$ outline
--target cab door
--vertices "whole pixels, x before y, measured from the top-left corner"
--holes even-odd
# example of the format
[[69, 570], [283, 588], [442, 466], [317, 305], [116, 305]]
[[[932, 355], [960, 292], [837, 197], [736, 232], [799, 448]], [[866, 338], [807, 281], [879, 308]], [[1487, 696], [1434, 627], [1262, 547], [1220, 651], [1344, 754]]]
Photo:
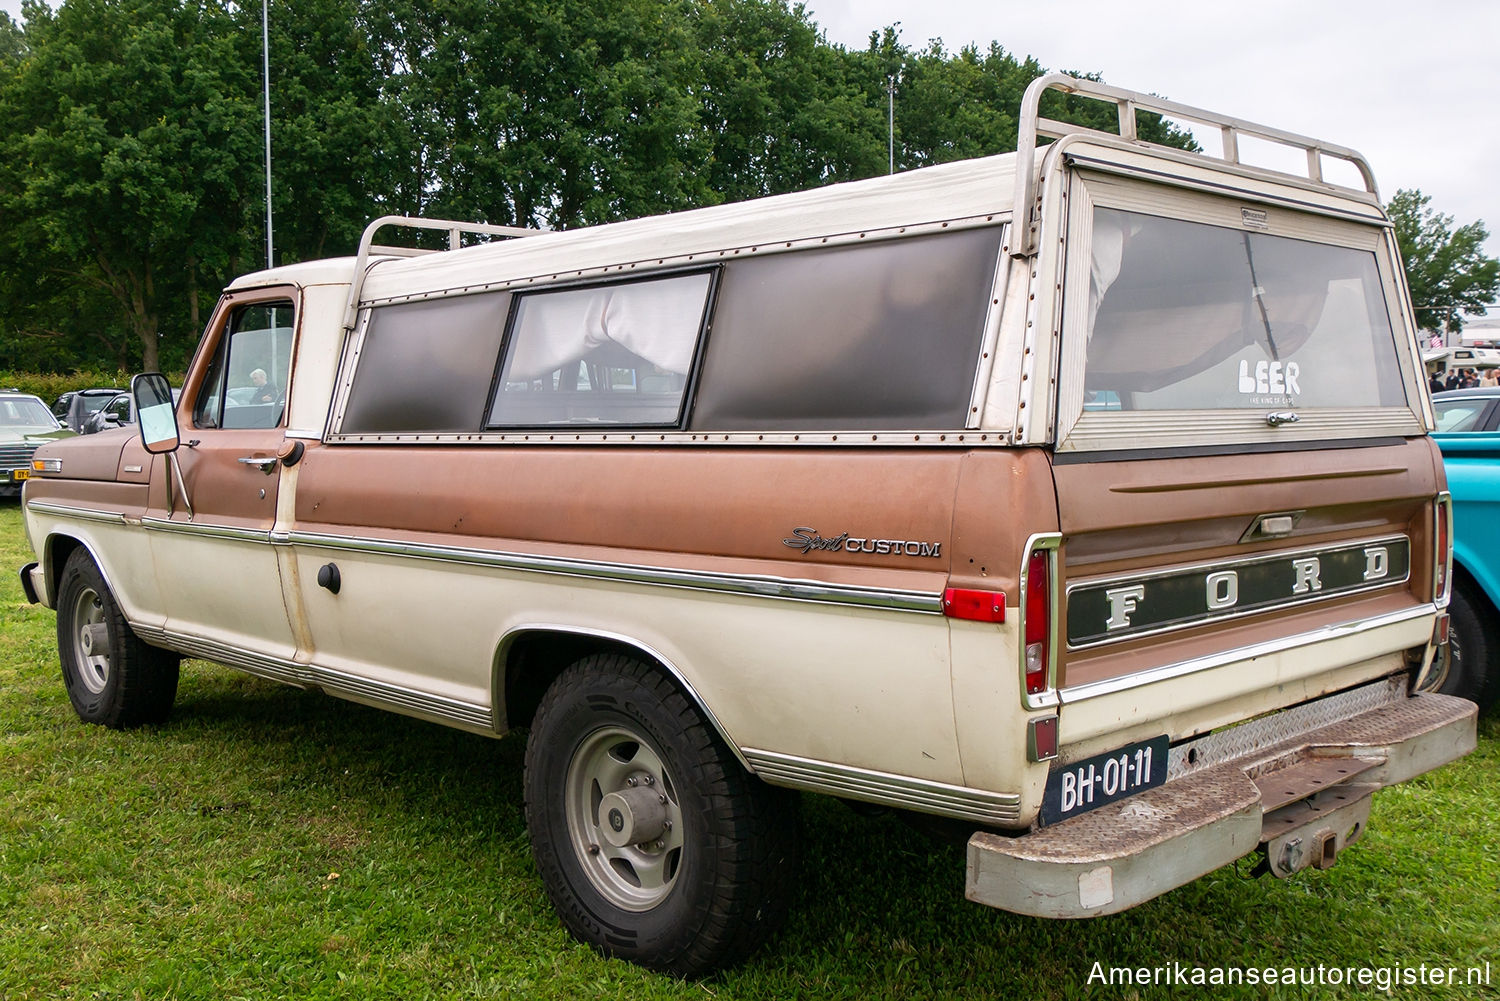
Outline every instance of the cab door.
[[166, 612], [166, 628], [175, 645], [199, 655], [275, 673], [278, 665], [290, 672], [296, 644], [284, 601], [277, 551], [270, 538], [277, 516], [287, 383], [296, 329], [298, 290], [282, 287], [230, 295], [221, 301], [189, 375], [178, 410], [182, 444], [175, 454], [181, 473], [181, 486], [163, 461], [153, 473], [152, 504], [145, 521]]

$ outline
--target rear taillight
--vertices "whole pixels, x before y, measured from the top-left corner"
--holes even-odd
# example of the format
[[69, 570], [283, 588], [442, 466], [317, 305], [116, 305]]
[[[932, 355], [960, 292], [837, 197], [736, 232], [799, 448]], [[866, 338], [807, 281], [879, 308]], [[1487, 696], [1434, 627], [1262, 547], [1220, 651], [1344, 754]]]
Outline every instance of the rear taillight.
[[1054, 556], [1059, 542], [1058, 536], [1038, 536], [1031, 539], [1023, 570], [1022, 587], [1022, 671], [1027, 705], [1036, 706], [1046, 704], [1048, 700], [1035, 698], [1046, 694], [1053, 686], [1052, 671], [1056, 589]]
[[1444, 605], [1448, 602], [1451, 581], [1452, 561], [1452, 510], [1451, 495], [1445, 491], [1436, 496], [1434, 508], [1435, 525], [1434, 530], [1435, 547], [1433, 600], [1439, 604]]

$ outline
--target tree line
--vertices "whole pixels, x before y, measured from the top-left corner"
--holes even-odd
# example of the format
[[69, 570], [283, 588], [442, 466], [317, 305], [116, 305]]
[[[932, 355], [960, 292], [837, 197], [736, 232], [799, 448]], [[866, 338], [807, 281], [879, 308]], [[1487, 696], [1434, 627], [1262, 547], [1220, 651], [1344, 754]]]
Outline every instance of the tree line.
[[[1014, 149], [1020, 96], [1044, 68], [995, 44], [949, 52], [940, 42], [908, 47], [893, 27], [872, 34], [863, 50], [829, 43], [802, 4], [773, 0], [302, 0], [271, 3], [269, 24], [275, 263], [352, 253], [364, 224], [379, 214], [418, 215], [533, 227], [565, 228], [760, 196], [881, 174], [887, 170], [887, 87], [895, 85], [895, 165], [898, 170]], [[0, 13], [0, 368], [59, 371], [77, 368], [183, 368], [221, 286], [265, 263], [261, 5], [220, 0], [66, 0], [56, 7], [26, 0], [19, 25]], [[1052, 92], [1042, 114], [1113, 130], [1113, 108]], [[1190, 147], [1191, 137], [1143, 115], [1145, 137]]]

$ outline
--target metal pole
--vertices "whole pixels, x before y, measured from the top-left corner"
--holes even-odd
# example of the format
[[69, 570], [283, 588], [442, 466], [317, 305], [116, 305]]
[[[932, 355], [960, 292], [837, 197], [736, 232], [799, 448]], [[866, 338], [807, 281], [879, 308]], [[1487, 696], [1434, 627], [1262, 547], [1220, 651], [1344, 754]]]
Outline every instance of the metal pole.
[[273, 250], [272, 197], [269, 64], [268, 15], [269, 0], [263, 0], [262, 6], [263, 48], [265, 167], [266, 233], [267, 269], [274, 267]]
[[888, 139], [889, 161], [889, 173], [894, 175], [894, 75], [888, 75]]

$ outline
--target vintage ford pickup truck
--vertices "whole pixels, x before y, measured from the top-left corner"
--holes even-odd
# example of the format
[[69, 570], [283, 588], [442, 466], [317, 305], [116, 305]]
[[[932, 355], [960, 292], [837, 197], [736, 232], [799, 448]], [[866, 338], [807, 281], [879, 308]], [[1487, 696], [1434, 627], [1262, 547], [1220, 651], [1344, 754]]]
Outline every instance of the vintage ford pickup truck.
[[[1464, 754], [1475, 744], [1474, 704], [1434, 692], [1448, 623], [1450, 507], [1398, 252], [1366, 162], [1353, 150], [1104, 85], [1053, 74], [1027, 91], [1016, 153], [681, 214], [549, 234], [401, 218], [371, 224], [355, 258], [290, 264], [233, 281], [210, 320], [175, 409], [161, 377], [137, 377], [140, 436], [115, 431], [41, 448], [23, 502], [37, 561], [21, 573], [31, 598], [56, 609], [63, 679], [82, 719], [119, 727], [167, 720], [183, 655], [491, 736], [529, 729], [524, 782], [529, 832], [543, 882], [570, 931], [609, 953], [685, 975], [739, 960], [775, 928], [791, 889], [799, 789], [967, 823], [969, 898], [1032, 916], [1083, 917], [1119, 912], [1254, 852], [1276, 876], [1327, 865], [1365, 830], [1373, 793]], [[1224, 137], [1220, 157], [1155, 146], [1135, 136], [1138, 110], [1209, 125]], [[1120, 135], [1080, 130], [1038, 114], [1049, 88], [1110, 102], [1119, 109]], [[451, 250], [410, 256], [372, 242], [388, 224], [449, 229]], [[1302, 175], [1246, 165], [1237, 152], [1245, 135], [1307, 154]]]

